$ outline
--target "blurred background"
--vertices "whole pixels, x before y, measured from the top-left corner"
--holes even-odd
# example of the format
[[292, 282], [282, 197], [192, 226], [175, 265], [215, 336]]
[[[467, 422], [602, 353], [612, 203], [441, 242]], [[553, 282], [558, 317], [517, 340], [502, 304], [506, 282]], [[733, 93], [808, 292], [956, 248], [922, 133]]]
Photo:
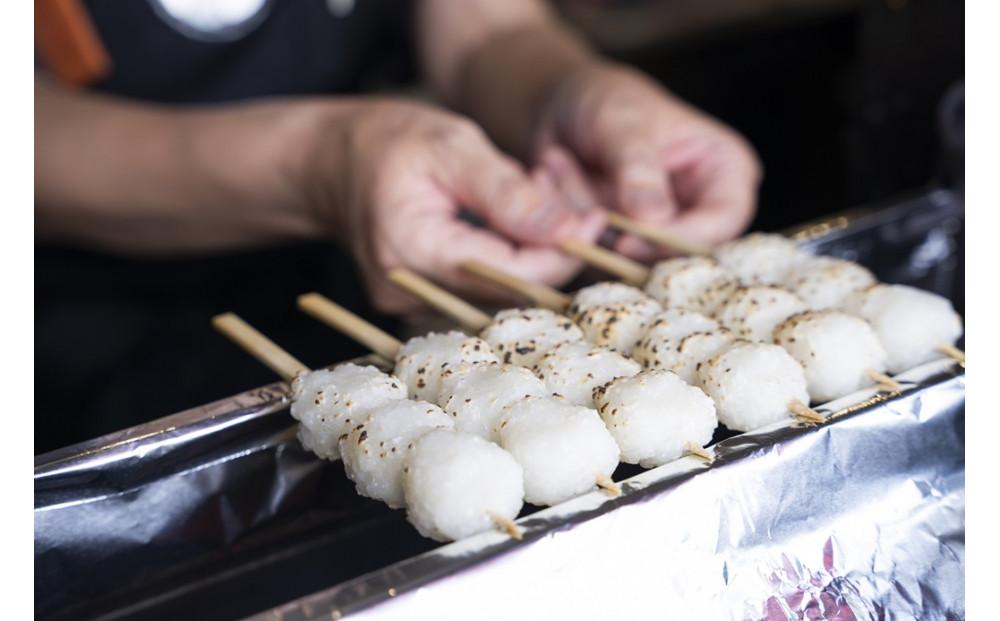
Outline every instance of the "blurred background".
[[[645, 70], [674, 92], [741, 131], [758, 150], [766, 170], [754, 229], [777, 230], [860, 204], [892, 200], [935, 184], [961, 188], [963, 171], [964, 3], [944, 0], [558, 0], [557, 10], [607, 55]], [[224, 256], [181, 260], [126, 260], [66, 247], [36, 247], [36, 289], [35, 450], [37, 454], [195, 406], [273, 381], [271, 373], [210, 330], [210, 316], [233, 309], [313, 367], [364, 354], [363, 349], [294, 310], [297, 294], [339, 281], [337, 301], [388, 329], [399, 331], [394, 319], [377, 316], [366, 301], [349, 260], [325, 243]], [[420, 92], [420, 85], [405, 28], [386, 32], [392, 40], [366, 77], [365, 90]], [[136, 4], [94, 2], [126, 20]], [[393, 5], [402, 24], [407, 18], [401, 2]], [[113, 343], [93, 324], [115, 332]], [[328, 0], [331, 11], [351, 0]]]

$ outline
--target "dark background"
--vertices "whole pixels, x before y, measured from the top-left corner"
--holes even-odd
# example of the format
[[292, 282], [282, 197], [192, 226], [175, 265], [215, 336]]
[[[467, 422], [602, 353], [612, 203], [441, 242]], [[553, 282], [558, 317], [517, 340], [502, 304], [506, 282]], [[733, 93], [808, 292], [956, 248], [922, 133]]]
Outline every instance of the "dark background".
[[[962, 133], [942, 139], [941, 124], [962, 128], [961, 83], [964, 72], [964, 3], [941, 0], [777, 2], [564, 1], [558, 7], [607, 54], [646, 70], [673, 91], [743, 132], [758, 150], [766, 168], [756, 229], [775, 230], [859, 204], [885, 200], [932, 184], [962, 185]], [[320, 366], [365, 353], [363, 349], [306, 317], [293, 308], [296, 294], [316, 289], [392, 331], [397, 325], [368, 308], [350, 263], [328, 245], [316, 244], [211, 258], [137, 262], [66, 248], [36, 249], [35, 394], [36, 454], [189, 408], [273, 381], [272, 374], [210, 330], [209, 317], [225, 310], [236, 311], [310, 365]], [[387, 69], [385, 83], [413, 77], [411, 58], [403, 54]], [[952, 104], [942, 112], [942, 102], [950, 88]], [[702, 7], [702, 14], [684, 13], [683, 7]]]

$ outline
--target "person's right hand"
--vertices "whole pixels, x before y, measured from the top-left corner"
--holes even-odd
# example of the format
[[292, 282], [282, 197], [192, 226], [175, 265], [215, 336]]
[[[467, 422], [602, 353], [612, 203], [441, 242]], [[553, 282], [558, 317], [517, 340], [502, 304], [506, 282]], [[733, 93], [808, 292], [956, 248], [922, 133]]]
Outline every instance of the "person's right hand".
[[[458, 294], [497, 299], [498, 291], [460, 270], [461, 262], [475, 258], [526, 279], [558, 286], [569, 280], [580, 267], [579, 262], [561, 253], [553, 244], [567, 237], [593, 242], [604, 228], [604, 213], [597, 209], [581, 213], [563, 203], [542, 173], [531, 177], [514, 161], [497, 150], [478, 126], [463, 117], [427, 106], [409, 102], [365, 99], [348, 117], [339, 116], [330, 132], [318, 132], [306, 165], [310, 207], [314, 216], [353, 251], [374, 305], [385, 312], [402, 312], [415, 306], [415, 301], [386, 280], [387, 270], [403, 266], [429, 277]], [[463, 209], [479, 217], [487, 226], [478, 228], [459, 216]]]

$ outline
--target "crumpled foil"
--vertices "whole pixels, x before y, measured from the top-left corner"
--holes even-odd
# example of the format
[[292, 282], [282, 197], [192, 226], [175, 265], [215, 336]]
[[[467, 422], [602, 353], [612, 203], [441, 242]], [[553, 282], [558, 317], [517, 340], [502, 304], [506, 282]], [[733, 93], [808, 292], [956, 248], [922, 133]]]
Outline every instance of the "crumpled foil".
[[459, 542], [257, 616], [259, 620], [299, 621], [335, 618], [435, 618], [460, 619], [565, 618], [830, 619], [964, 619], [964, 374], [955, 374], [957, 365], [943, 360], [901, 376], [925, 387], [891, 399], [867, 394], [833, 402], [820, 410], [833, 413], [830, 422], [818, 428], [780, 424], [716, 444], [716, 462], [709, 466], [689, 457], [640, 474], [622, 483], [626, 494], [612, 501], [598, 491], [519, 521], [527, 533], [520, 543], [491, 532]]
[[[614, 500], [595, 493], [521, 518], [527, 540], [516, 543], [492, 532], [444, 547], [418, 536], [400, 512], [356, 495], [339, 464], [318, 460], [298, 445], [284, 387], [276, 384], [35, 458], [35, 616], [50, 619], [238, 618], [261, 612], [268, 619], [304, 619], [391, 614], [476, 618], [508, 615], [591, 618], [604, 613], [615, 618], [962, 618], [964, 581], [964, 371], [948, 363], [933, 363], [911, 372], [913, 383], [902, 396], [857, 408], [818, 428], [776, 428], [738, 436], [723, 430], [716, 439], [717, 462], [711, 467], [686, 459], [649, 471], [623, 465], [616, 474], [628, 493]], [[935, 191], [885, 208], [855, 212], [802, 228], [796, 235], [816, 251], [861, 261], [885, 281], [915, 284], [961, 301], [962, 204], [951, 192]]]

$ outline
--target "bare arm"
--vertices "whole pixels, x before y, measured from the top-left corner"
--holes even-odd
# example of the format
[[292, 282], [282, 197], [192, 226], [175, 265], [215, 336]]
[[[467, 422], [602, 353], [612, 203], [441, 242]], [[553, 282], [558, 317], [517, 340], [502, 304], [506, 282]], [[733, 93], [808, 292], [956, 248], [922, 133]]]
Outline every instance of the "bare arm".
[[590, 51], [584, 42], [560, 23], [545, 3], [537, 0], [423, 0], [420, 6], [418, 29], [421, 58], [427, 77], [438, 92], [452, 105], [479, 121], [501, 146], [522, 157], [530, 157], [535, 146], [534, 134], [540, 121], [540, 115], [561, 81], [577, 70], [600, 65], [602, 61]]
[[[116, 252], [144, 254], [199, 252], [318, 236], [322, 233], [302, 201], [304, 186], [298, 176], [303, 168], [301, 160], [307, 156], [305, 133], [313, 130], [317, 121], [317, 105], [307, 102], [278, 101], [213, 108], [174, 109], [67, 89], [42, 78], [35, 79], [35, 159], [36, 233], [40, 239], [70, 241]], [[322, 115], [349, 114], [349, 107], [325, 104]]]
[[[376, 97], [275, 99], [253, 103], [207, 107], [171, 108], [67, 90], [41, 80], [36, 83], [36, 235], [42, 239], [59, 240], [127, 254], [169, 254], [211, 252], [301, 238], [332, 238], [354, 256], [375, 304], [387, 311], [403, 311], [415, 303], [385, 280], [386, 271], [402, 265], [436, 279], [458, 292], [495, 298], [496, 292], [461, 272], [460, 263], [478, 257], [535, 280], [561, 285], [578, 270], [580, 264], [546, 245], [560, 237], [595, 238], [603, 226], [603, 213], [573, 213], [491, 144], [480, 129], [465, 118], [418, 103]], [[474, 228], [458, 216], [462, 208], [477, 212], [493, 229]]]

